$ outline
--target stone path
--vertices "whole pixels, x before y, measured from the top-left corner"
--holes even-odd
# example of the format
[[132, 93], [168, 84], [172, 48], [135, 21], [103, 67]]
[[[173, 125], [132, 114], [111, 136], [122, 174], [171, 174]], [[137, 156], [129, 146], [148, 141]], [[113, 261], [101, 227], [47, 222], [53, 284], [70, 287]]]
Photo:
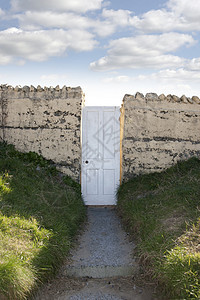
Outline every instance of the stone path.
[[71, 253], [71, 259], [62, 269], [57, 279], [42, 289], [33, 300], [41, 300], [45, 299], [54, 300], [63, 300], [67, 299], [74, 300], [87, 300], [114, 299], [119, 300], [123, 299], [132, 300], [148, 300], [155, 299], [152, 295], [151, 289], [141, 287], [134, 283], [134, 277], [138, 271], [138, 266], [133, 257], [134, 243], [129, 241], [127, 234], [123, 230], [119, 219], [116, 214], [114, 209], [110, 208], [88, 208], [88, 221], [84, 232], [80, 235], [78, 245]]

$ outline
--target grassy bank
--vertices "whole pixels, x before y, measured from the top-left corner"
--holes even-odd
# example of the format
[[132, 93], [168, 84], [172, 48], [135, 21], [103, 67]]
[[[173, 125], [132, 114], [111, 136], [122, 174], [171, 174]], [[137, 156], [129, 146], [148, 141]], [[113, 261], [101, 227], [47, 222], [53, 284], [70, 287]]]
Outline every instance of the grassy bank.
[[200, 299], [200, 160], [193, 158], [185, 162], [180, 162], [175, 166], [161, 173], [157, 173], [146, 175], [136, 177], [121, 186], [118, 191], [118, 203], [117, 208], [128, 230], [135, 238], [137, 242], [136, 253], [139, 257], [145, 273], [156, 281], [163, 292], [162, 299]]
[[15, 151], [14, 147], [0, 143], [0, 298], [4, 295], [6, 299], [26, 299], [27, 296], [39, 283], [44, 281], [55, 273], [68, 253], [72, 240], [85, 216], [85, 208], [81, 198], [80, 185], [76, 183], [68, 177], [61, 178], [53, 165], [41, 157], [34, 153], [23, 154]]

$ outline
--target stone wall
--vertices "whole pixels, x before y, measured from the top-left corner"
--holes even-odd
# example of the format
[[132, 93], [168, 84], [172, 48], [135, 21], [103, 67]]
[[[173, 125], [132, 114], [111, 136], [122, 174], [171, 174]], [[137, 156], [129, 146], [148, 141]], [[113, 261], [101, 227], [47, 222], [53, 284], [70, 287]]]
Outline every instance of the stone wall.
[[121, 145], [122, 158], [121, 163], [121, 174], [123, 181], [138, 174], [157, 171], [161, 171], [180, 160], [186, 159], [192, 156], [196, 156], [200, 158], [200, 101], [198, 97], [188, 98], [184, 96], [180, 97], [169, 95], [168, 96], [162, 95], [158, 96], [155, 94], [150, 93], [145, 96], [137, 92], [135, 96], [129, 95], [125, 95], [122, 106], [121, 123], [122, 140]]
[[[13, 87], [5, 85], [0, 85], [0, 140], [15, 145], [16, 149], [25, 152], [33, 151], [39, 153], [47, 159], [53, 160], [59, 169], [76, 180], [80, 182], [81, 160], [81, 119], [82, 107], [84, 103], [84, 95], [80, 87], [75, 88], [63, 87], [61, 90], [58, 85], [56, 88], [27, 87]], [[121, 179], [126, 180], [131, 177], [142, 173], [160, 171], [172, 165], [178, 161], [194, 156], [200, 157], [200, 99], [197, 97], [188, 98], [184, 96], [180, 97], [169, 95], [168, 96], [149, 93], [144, 96], [137, 92], [135, 96], [129, 95], [125, 95], [121, 110]]]
[[32, 86], [26, 86], [22, 88], [18, 87], [14, 88], [3, 84], [0, 88], [0, 139], [14, 145], [19, 150], [23, 152], [33, 151], [39, 153], [47, 159], [52, 159], [60, 170], [78, 181], [80, 180], [81, 158], [81, 114], [84, 97], [83, 93], [80, 87], [75, 88], [63, 87], [61, 90], [58, 85], [56, 88], [42, 88], [39, 86], [36, 88]]

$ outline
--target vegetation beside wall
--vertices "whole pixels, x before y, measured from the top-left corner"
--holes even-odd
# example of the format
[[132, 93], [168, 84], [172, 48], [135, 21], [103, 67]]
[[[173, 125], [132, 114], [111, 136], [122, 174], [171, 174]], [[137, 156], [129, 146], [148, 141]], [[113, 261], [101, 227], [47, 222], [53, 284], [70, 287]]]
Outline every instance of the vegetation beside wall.
[[161, 173], [155, 173], [136, 177], [123, 184], [118, 191], [118, 211], [122, 218], [127, 229], [137, 241], [136, 254], [139, 258], [145, 273], [156, 281], [163, 292], [162, 299], [200, 299], [200, 186], [200, 160], [193, 158], [185, 162], [181, 162]]
[[74, 236], [76, 234], [80, 224], [84, 220], [86, 211], [81, 196], [80, 185], [67, 176], [62, 177], [51, 162], [34, 153], [29, 153], [23, 154], [15, 150], [13, 146], [0, 143], [0, 262], [0, 297], [5, 297], [5, 299], [24, 299], [43, 281], [55, 274], [61, 264], [68, 253]]

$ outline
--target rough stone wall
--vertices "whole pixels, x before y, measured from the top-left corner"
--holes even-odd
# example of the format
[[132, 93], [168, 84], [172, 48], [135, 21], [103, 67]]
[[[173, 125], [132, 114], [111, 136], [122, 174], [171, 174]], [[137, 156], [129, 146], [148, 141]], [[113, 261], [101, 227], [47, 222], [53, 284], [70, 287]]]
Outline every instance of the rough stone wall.
[[[58, 169], [78, 181], [80, 180], [81, 162], [81, 118], [82, 108], [84, 101], [84, 95], [80, 87], [76, 88], [63, 87], [61, 90], [58, 85], [56, 88], [27, 87], [13, 87], [5, 85], [0, 85], [0, 140], [4, 141], [15, 146], [19, 151], [26, 152], [33, 151], [42, 155], [46, 158], [54, 161]], [[168, 96], [149, 93], [145, 97], [137, 92], [135, 96], [129, 95], [125, 95], [121, 110], [121, 177], [124, 181], [135, 175], [148, 172], [160, 171], [174, 164], [178, 160], [186, 159], [192, 156], [196, 156], [200, 157], [200, 99], [197, 97], [188, 98], [184, 96], [180, 97], [169, 95]]]
[[167, 96], [163, 95], [158, 96], [152, 93], [146, 94], [145, 98], [140, 92], [134, 96], [130, 95], [125, 95], [122, 106], [122, 112], [121, 119], [123, 120], [121, 129], [122, 131], [122, 140], [121, 144], [122, 158], [121, 164], [122, 174], [122, 179], [126, 181], [129, 178], [139, 174], [160, 171], [174, 164], [179, 160], [187, 159], [192, 156], [196, 156], [200, 158], [200, 99], [196, 96], [189, 98], [184, 96], [180, 97], [169, 95]]
[[39, 153], [47, 159], [53, 160], [59, 169], [79, 182], [80, 177], [81, 161], [81, 113], [84, 96], [80, 87], [75, 88], [63, 87], [61, 90], [58, 85], [56, 88], [42, 88], [39, 86], [36, 88], [26, 86], [22, 88], [17, 87], [15, 88], [3, 84], [0, 88], [0, 139], [6, 141], [7, 143], [15, 145], [16, 149], [25, 152], [33, 151]]

